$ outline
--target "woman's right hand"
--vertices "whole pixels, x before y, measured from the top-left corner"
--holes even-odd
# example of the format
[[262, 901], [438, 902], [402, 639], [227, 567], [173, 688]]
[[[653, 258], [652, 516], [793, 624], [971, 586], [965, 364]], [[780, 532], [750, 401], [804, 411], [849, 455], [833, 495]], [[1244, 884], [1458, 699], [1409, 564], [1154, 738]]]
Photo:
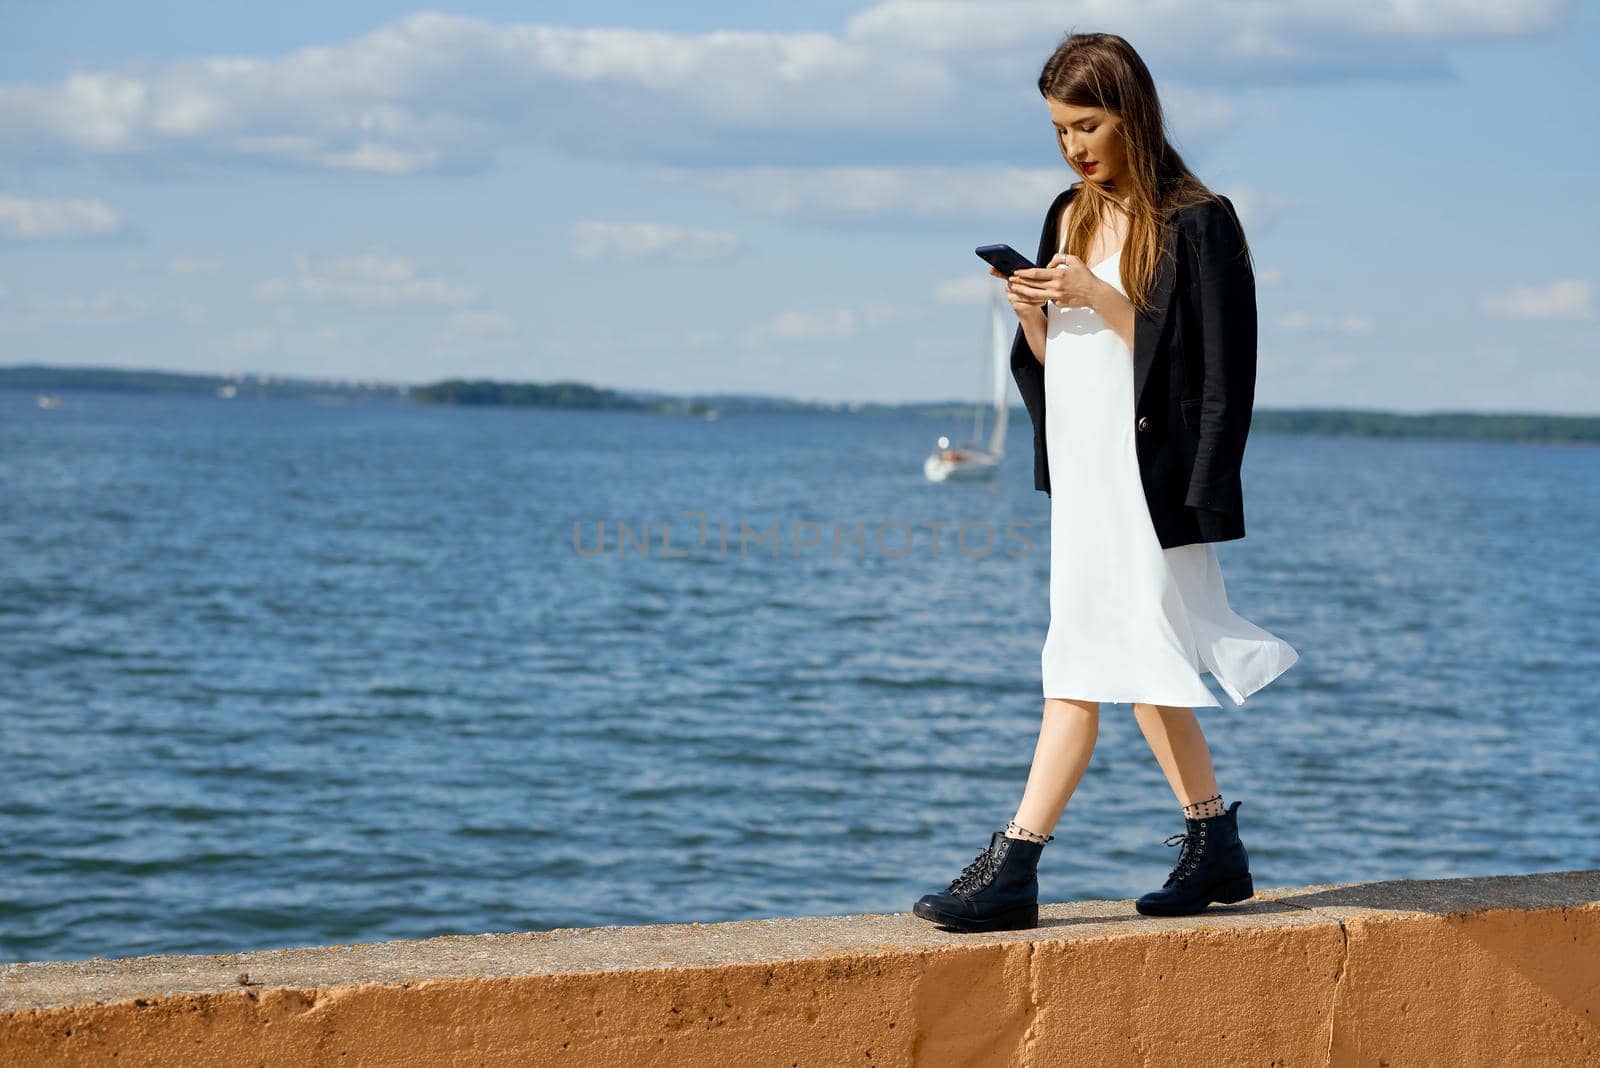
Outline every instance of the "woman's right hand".
[[[1044, 309], [1039, 305], [1034, 303], [1028, 298], [1017, 294], [1009, 284], [1005, 290], [1007, 298], [1019, 320], [1025, 322], [1033, 318], [1043, 318], [1045, 314]], [[993, 276], [1004, 280], [1008, 277], [991, 265], [988, 272]]]

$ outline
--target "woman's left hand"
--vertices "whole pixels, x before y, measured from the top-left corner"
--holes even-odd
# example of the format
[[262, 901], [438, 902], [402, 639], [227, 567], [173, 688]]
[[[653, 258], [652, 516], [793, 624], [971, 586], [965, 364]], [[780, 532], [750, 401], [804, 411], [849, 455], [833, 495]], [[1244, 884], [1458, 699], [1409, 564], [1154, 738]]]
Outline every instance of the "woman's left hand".
[[1045, 267], [1037, 268], [1021, 268], [1014, 272], [1008, 282], [1008, 290], [1037, 304], [1049, 301], [1061, 306], [1093, 306], [1095, 295], [1107, 284], [1090, 270], [1079, 257], [1058, 252]]

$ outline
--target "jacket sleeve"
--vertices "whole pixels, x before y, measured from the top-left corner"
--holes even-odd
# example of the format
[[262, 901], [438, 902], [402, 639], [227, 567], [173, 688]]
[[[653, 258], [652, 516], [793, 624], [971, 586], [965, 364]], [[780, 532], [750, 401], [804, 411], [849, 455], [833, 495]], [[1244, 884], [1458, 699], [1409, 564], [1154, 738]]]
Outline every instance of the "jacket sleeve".
[[1240, 225], [1230, 200], [1223, 196], [1221, 205], [1212, 203], [1201, 209], [1197, 222], [1198, 236], [1196, 282], [1201, 324], [1203, 375], [1198, 448], [1184, 502], [1186, 506], [1225, 512], [1242, 512], [1241, 468], [1252, 413], [1256, 373], [1257, 313], [1253, 273], [1248, 262]]
[[[1014, 332], [1010, 361], [1013, 375], [1032, 423], [1034, 434], [1034, 489], [1050, 494], [1050, 482], [1045, 444], [1045, 418], [1044, 369], [1027, 342], [1020, 321]], [[1045, 217], [1035, 264], [1042, 264], [1052, 256], [1055, 248], [1057, 215], [1068, 193], [1064, 191], [1055, 198]]]

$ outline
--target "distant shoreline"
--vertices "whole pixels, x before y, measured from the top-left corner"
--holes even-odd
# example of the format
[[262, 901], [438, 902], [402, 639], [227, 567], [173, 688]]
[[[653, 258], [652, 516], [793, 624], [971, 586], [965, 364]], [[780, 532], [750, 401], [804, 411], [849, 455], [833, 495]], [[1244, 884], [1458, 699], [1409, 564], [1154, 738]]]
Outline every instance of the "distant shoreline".
[[[326, 403], [403, 403], [628, 411], [709, 419], [748, 414], [842, 413], [870, 418], [971, 419], [973, 401], [892, 404], [878, 403], [811, 402], [756, 394], [676, 395], [644, 391], [618, 391], [574, 381], [540, 383], [474, 379], [448, 379], [421, 385], [348, 378], [313, 378], [245, 373], [221, 375], [100, 367], [21, 364], [0, 366], [0, 389], [32, 390], [42, 393], [88, 389], [215, 396], [220, 399], [267, 398], [308, 400]], [[1539, 443], [1600, 444], [1600, 417], [1531, 413], [1436, 412], [1412, 414], [1365, 409], [1258, 409], [1253, 413], [1251, 431], [1328, 436], [1436, 438]], [[1028, 416], [1021, 406], [1012, 406], [1010, 419], [1026, 423]]]

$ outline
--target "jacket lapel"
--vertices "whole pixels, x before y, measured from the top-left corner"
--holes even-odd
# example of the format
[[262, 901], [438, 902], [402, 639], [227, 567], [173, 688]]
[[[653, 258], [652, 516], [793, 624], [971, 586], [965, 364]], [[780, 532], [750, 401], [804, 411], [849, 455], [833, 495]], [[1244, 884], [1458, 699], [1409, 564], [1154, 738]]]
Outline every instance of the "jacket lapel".
[[1173, 219], [1168, 242], [1168, 255], [1161, 256], [1151, 296], [1152, 310], [1148, 313], [1135, 310], [1133, 360], [1134, 366], [1134, 405], [1137, 412], [1144, 387], [1148, 378], [1168, 320], [1175, 289], [1177, 238], [1180, 229], [1178, 221]]

